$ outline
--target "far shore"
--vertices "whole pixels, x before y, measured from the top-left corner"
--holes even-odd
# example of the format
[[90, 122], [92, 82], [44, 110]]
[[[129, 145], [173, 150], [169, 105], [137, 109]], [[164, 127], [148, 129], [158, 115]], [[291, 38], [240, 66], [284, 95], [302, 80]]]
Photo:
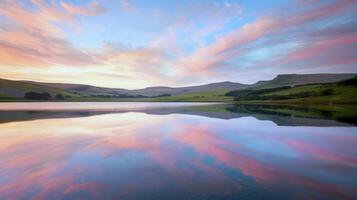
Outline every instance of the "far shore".
[[279, 100], [269, 100], [259, 101], [255, 100], [249, 101], [222, 101], [206, 100], [204, 101], [200, 100], [194, 101], [190, 100], [184, 101], [176, 101], [168, 100], [157, 98], [134, 98], [136, 99], [130, 98], [73, 98], [62, 100], [39, 100], [17, 99], [0, 99], [0, 103], [21, 102], [47, 102], [56, 103], [67, 102], [129, 102], [138, 103], [142, 102], [151, 103], [214, 103], [237, 104], [252, 104], [275, 105], [307, 106], [311, 105], [316, 106], [322, 105], [320, 106], [346, 105], [357, 105], [353, 102], [349, 103], [350, 102], [339, 102], [319, 101], [315, 101], [307, 98], [305, 99], [301, 99]]

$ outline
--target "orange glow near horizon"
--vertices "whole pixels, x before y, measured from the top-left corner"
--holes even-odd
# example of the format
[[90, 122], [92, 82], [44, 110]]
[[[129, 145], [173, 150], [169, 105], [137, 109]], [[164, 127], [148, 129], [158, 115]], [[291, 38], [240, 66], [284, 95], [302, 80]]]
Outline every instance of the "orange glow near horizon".
[[279, 74], [294, 73], [357, 73], [356, 47], [355, 12], [356, 0], [317, 1], [312, 4], [307, 1], [285, 2], [276, 1], [266, 2], [237, 2], [233, 0], [224, 0], [197, 2], [186, 1], [166, 3], [127, 0], [123, 1], [104, 2], [90, 1], [86, 3], [66, 1], [31, 0], [19, 1], [5, 0], [0, 2], [0, 78], [15, 80], [28, 80], [41, 82], [86, 84], [106, 87], [136, 89], [152, 86], [186, 86], [223, 81], [247, 83], [270, 79]]

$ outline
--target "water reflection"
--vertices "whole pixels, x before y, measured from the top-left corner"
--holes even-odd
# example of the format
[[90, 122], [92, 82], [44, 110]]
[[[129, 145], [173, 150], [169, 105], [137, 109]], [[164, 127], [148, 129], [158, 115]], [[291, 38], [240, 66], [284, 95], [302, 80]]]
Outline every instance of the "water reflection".
[[346, 106], [332, 107], [335, 109], [321, 109], [314, 107], [295, 107], [284, 105], [245, 105], [223, 104], [214, 104], [168, 103], [163, 104], [157, 103], [133, 103], [135, 105], [125, 106], [129, 104], [125, 101], [124, 105], [108, 103], [108, 105], [101, 103], [78, 103], [74, 104], [66, 103], [31, 103], [29, 106], [24, 103], [16, 103], [0, 104], [0, 123], [41, 119], [65, 118], [82, 117], [105, 114], [116, 113], [138, 112], [156, 115], [181, 114], [203, 116], [211, 118], [226, 119], [231, 119], [251, 116], [261, 120], [270, 120], [280, 126], [346, 126], [357, 125], [357, 113], [353, 110], [357, 110], [357, 106]]
[[[352, 199], [356, 196], [357, 178], [357, 148], [357, 128], [344, 122], [333, 120], [333, 114], [326, 118], [319, 118], [311, 114], [306, 118], [294, 111], [294, 116], [288, 115], [284, 109], [280, 108], [275, 111], [281, 114], [272, 113], [271, 107], [260, 108], [263, 112], [255, 111], [258, 108], [227, 105], [207, 106], [135, 110], [135, 112], [119, 111], [54, 111], [50, 112], [8, 111], [2, 114], [2, 119], [11, 118], [0, 125], [0, 199]], [[316, 120], [325, 125], [331, 122], [330, 126], [326, 127], [310, 124], [306, 126], [295, 126], [301, 122], [300, 118]], [[292, 125], [288, 125], [291, 121], [283, 118], [298, 118]], [[278, 117], [278, 122], [268, 119], [272, 116]]]

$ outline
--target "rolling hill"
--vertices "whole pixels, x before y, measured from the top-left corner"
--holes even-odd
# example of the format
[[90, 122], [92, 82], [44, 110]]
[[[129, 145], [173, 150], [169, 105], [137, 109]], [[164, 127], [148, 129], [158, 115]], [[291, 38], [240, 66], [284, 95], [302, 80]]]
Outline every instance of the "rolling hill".
[[285, 74], [279, 75], [273, 79], [272, 80], [264, 81], [260, 81], [252, 85], [251, 84], [251, 88], [260, 88], [258, 89], [267, 88], [272, 88], [286, 86], [306, 85], [307, 84], [329, 83], [331, 83], [343, 80], [354, 78], [357, 74], [351, 73], [346, 74], [340, 73], [342, 74]]
[[357, 77], [354, 78], [340, 81], [332, 83], [322, 83], [310, 84], [291, 86], [286, 86], [270, 88], [265, 88], [259, 89], [255, 88], [231, 91], [225, 94], [227, 96], [234, 97], [235, 101], [242, 102], [267, 102], [286, 103], [319, 104], [357, 104]]
[[273, 79], [268, 81], [260, 81], [251, 85], [231, 82], [227, 81], [196, 86], [182, 87], [149, 87], [141, 89], [131, 90], [119, 88], [112, 88], [98, 87], [89, 85], [61, 83], [46, 83], [30, 81], [19, 81], [0, 79], [0, 98], [5, 99], [15, 98], [20, 99], [24, 97], [24, 94], [31, 91], [36, 92], [48, 92], [53, 96], [57, 94], [61, 94], [70, 98], [74, 98], [78, 99], [82, 98], [99, 97], [105, 97], [128, 98], [131, 102], [130, 98], [135, 98], [135, 100], [152, 101], [183, 101], [187, 100], [192, 101], [231, 101], [232, 98], [224, 96], [225, 93], [233, 90], [256, 89], [272, 88], [286, 86], [293, 86], [311, 84], [331, 83], [352, 78], [357, 74], [286, 74], [284, 75], [279, 75]]
[[35, 92], [48, 92], [53, 96], [57, 94], [61, 94], [65, 96], [76, 97], [89, 97], [101, 95], [108, 96], [126, 95], [128, 97], [133, 97], [137, 96], [146, 97], [154, 97], [162, 95], [180, 95], [189, 93], [206, 92], [218, 90], [222, 90], [226, 91], [246, 88], [248, 85], [238, 83], [226, 82], [215, 83], [197, 86], [183, 87], [150, 87], [142, 89], [132, 90], [123, 89], [117, 88], [109, 88], [99, 87], [88, 85], [77, 84], [55, 83], [47, 83], [28, 81], [17, 81], [2, 79], [0, 79], [0, 98], [22, 98], [26, 92], [32, 91]]
[[164, 94], [177, 95], [179, 95], [191, 93], [196, 93], [213, 91], [222, 90], [226, 90], [243, 89], [249, 87], [249, 85], [248, 85], [237, 83], [226, 81], [227, 82], [222, 82], [214, 83], [203, 85], [196, 86], [182, 87], [175, 87], [177, 88], [169, 87], [150, 87], [142, 89], [136, 90], [132, 90], [134, 93], [146, 96], [156, 96]]
[[30, 91], [37, 92], [41, 93], [46, 92], [50, 93], [51, 95], [60, 94], [65, 95], [63, 96], [79, 97], [79, 95], [77, 95], [66, 90], [59, 88], [51, 87], [40, 85], [34, 84], [30, 82], [19, 81], [15, 81], [3, 79], [0, 79], [0, 98], [23, 98], [25, 93]]

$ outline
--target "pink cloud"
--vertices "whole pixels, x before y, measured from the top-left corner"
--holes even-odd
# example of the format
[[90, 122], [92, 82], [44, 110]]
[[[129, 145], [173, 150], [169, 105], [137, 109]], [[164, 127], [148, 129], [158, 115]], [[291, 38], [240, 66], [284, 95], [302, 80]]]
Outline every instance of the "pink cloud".
[[295, 12], [292, 14], [285, 16], [280, 16], [274, 15], [262, 17], [255, 21], [231, 32], [219, 38], [212, 44], [208, 46], [202, 46], [196, 49], [196, 50], [193, 54], [183, 58], [178, 62], [187, 68], [187, 73], [191, 73], [192, 70], [198, 73], [206, 73], [213, 69], [221, 66], [232, 58], [239, 58], [239, 56], [245, 52], [244, 48], [256, 41], [267, 36], [283, 34], [282, 32], [293, 28], [301, 27], [309, 23], [315, 22], [322, 19], [339, 14], [342, 11], [349, 8], [356, 1], [347, 0], [343, 1], [339, 1], [318, 7], [313, 9]]
[[56, 65], [91, 65], [96, 64], [95, 55], [91, 55], [84, 50], [76, 48], [63, 38], [63, 32], [53, 23], [60, 23], [69, 24], [74, 22], [74, 15], [92, 15], [102, 14], [105, 10], [94, 3], [86, 7], [73, 6], [62, 2], [60, 6], [54, 3], [49, 5], [42, 1], [37, 0], [32, 2], [35, 7], [34, 11], [27, 9], [19, 3], [15, 1], [4, 1], [0, 3], [0, 13], [11, 21], [11, 25], [3, 24], [4, 28], [0, 33], [0, 64], [11, 66], [36, 66], [45, 67]]
[[[2, 24], [3, 28], [0, 31], [0, 65], [8, 67], [20, 67], [28, 70], [16, 72], [15, 76], [9, 72], [4, 72], [6, 76], [17, 78], [18, 77], [38, 77], [35, 79], [41, 79], [42, 75], [36, 73], [37, 68], [51, 69], [55, 71], [60, 68], [64, 71], [68, 71], [64, 67], [76, 69], [77, 67], [86, 68], [96, 68], [87, 75], [88, 79], [108, 78], [112, 80], [123, 79], [132, 81], [133, 77], [144, 76], [147, 84], [155, 85], [162, 79], [158, 78], [161, 72], [162, 66], [165, 61], [161, 49], [157, 47], [144, 47], [134, 48], [118, 47], [109, 43], [104, 43], [102, 48], [94, 49], [85, 49], [75, 46], [65, 38], [63, 33], [58, 24], [71, 26], [76, 23], [76, 16], [93, 16], [101, 14], [107, 11], [95, 2], [82, 6], [77, 6], [62, 2], [58, 3], [54, 2], [45, 2], [38, 0], [32, 2], [34, 7], [33, 9], [26, 8], [21, 4], [14, 1], [5, 1], [0, 3], [0, 13], [8, 19], [10, 23]], [[71, 77], [72, 73], [60, 77]]]
[[106, 9], [100, 6], [99, 6], [97, 2], [93, 2], [86, 7], [76, 6], [63, 2], [60, 3], [64, 10], [70, 14], [74, 15], [77, 14], [85, 16], [93, 16], [105, 13], [106, 11]]
[[74, 193], [75, 192], [80, 191], [84, 191], [89, 192], [94, 196], [98, 193], [102, 191], [102, 190], [106, 188], [106, 185], [100, 183], [94, 182], [85, 182], [83, 183], [73, 184], [68, 187], [64, 192], [64, 194]]
[[290, 62], [295, 61], [307, 60], [313, 57], [318, 57], [316, 56], [322, 55], [332, 50], [336, 47], [346, 46], [357, 43], [357, 36], [353, 35], [347, 36], [343, 35], [341, 36], [335, 37], [320, 41], [314, 42], [309, 43], [298, 49], [286, 55], [286, 59]]

